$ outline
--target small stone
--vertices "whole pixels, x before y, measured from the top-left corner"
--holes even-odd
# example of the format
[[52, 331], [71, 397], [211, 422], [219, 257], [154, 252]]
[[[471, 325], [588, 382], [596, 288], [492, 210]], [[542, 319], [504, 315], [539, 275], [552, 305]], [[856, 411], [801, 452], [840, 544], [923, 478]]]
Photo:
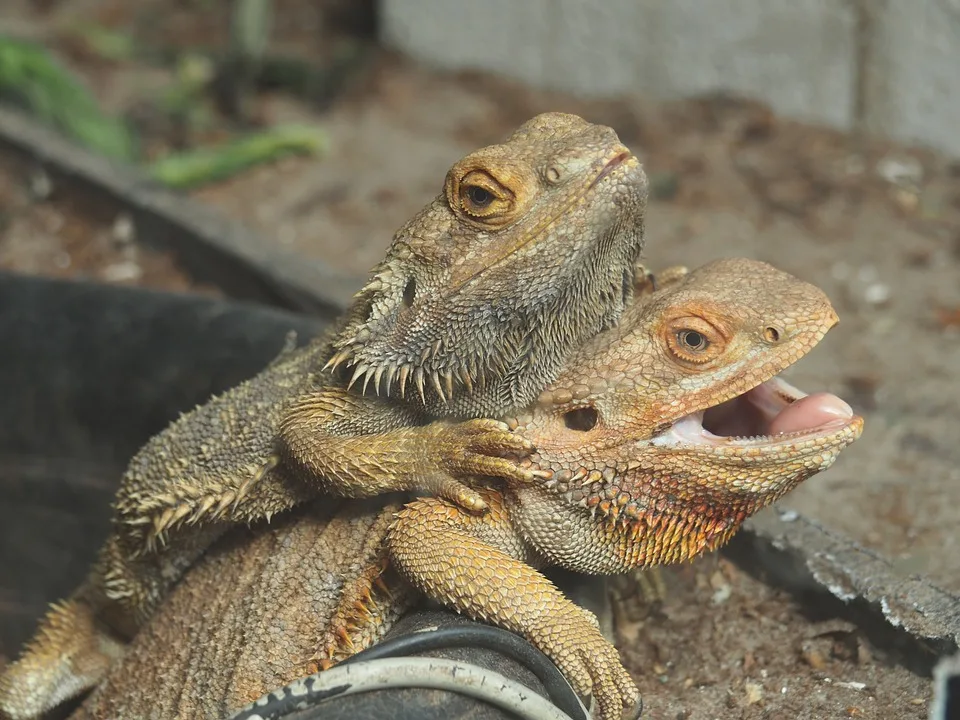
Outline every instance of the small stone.
[[710, 585], [713, 589], [718, 590], [728, 586], [728, 583], [722, 572], [716, 570], [711, 575], [709, 579]]
[[711, 601], [713, 605], [722, 605], [732, 596], [732, 589], [729, 584], [721, 588], [716, 590], [711, 597]]
[[118, 245], [123, 246], [130, 245], [135, 239], [135, 226], [132, 217], [126, 213], [121, 213], [115, 218], [112, 228], [112, 235], [113, 239]]
[[888, 155], [878, 162], [876, 168], [877, 173], [888, 182], [896, 186], [916, 188], [920, 184], [923, 178], [923, 167], [919, 160], [912, 157], [896, 157]]
[[883, 283], [874, 283], [867, 286], [864, 292], [864, 299], [868, 304], [876, 306], [884, 305], [889, 301], [891, 294], [891, 290], [889, 286]]
[[861, 691], [865, 690], [867, 686], [866, 683], [859, 682], [855, 681], [839, 681], [834, 684], [838, 687], [849, 689], [857, 691]]
[[114, 264], [104, 267], [101, 273], [101, 278], [107, 282], [127, 282], [139, 280], [143, 274], [142, 268], [137, 263], [127, 261]]
[[747, 705], [753, 705], [762, 701], [763, 697], [763, 687], [758, 683], [749, 681], [744, 684], [745, 697]]
[[732, 594], [732, 588], [725, 575], [720, 570], [716, 570], [711, 575], [709, 581], [711, 588], [715, 591], [712, 595], [711, 601], [713, 605], [720, 605], [726, 602]]
[[816, 670], [821, 670], [825, 669], [827, 662], [826, 658], [817, 650], [813, 648], [804, 648], [801, 653], [802, 659], [812, 668]]
[[919, 194], [913, 191], [902, 188], [894, 190], [893, 197], [894, 202], [900, 210], [908, 214], [915, 213], [920, 204], [920, 198]]

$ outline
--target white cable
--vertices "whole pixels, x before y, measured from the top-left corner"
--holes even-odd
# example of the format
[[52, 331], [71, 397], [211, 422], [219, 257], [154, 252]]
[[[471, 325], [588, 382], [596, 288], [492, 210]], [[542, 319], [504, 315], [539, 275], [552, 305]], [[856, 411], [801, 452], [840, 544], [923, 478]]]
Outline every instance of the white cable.
[[284, 712], [304, 709], [318, 704], [316, 696], [325, 694], [331, 698], [391, 688], [422, 688], [449, 691], [481, 700], [526, 720], [572, 720], [569, 716], [533, 690], [496, 672], [468, 664], [441, 658], [407, 658], [377, 659], [354, 664], [336, 666], [320, 673], [297, 680], [278, 690], [271, 692], [235, 714], [230, 720], [276, 720], [280, 702], [286, 700], [282, 706]]

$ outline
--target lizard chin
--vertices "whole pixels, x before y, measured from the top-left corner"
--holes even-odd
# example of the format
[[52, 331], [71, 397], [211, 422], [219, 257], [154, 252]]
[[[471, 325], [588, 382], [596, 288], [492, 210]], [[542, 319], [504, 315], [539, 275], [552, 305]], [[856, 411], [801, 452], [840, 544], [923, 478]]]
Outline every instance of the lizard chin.
[[837, 396], [824, 392], [808, 395], [778, 377], [774, 377], [742, 394], [713, 407], [683, 417], [653, 441], [660, 446], [696, 446], [737, 448], [753, 452], [814, 449], [855, 440], [862, 430], [863, 419], [855, 414], [850, 406]]

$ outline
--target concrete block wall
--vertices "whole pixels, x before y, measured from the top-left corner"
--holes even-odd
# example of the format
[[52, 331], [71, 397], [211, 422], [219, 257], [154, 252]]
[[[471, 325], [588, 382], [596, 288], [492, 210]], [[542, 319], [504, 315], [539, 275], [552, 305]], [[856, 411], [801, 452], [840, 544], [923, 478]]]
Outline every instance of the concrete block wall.
[[783, 116], [849, 130], [858, 127], [911, 143], [925, 144], [960, 158], [960, 0], [482, 0], [382, 0], [383, 40], [421, 61], [450, 69], [481, 69], [503, 74], [537, 85], [593, 96], [636, 94], [658, 99], [670, 99], [723, 90], [763, 100]]

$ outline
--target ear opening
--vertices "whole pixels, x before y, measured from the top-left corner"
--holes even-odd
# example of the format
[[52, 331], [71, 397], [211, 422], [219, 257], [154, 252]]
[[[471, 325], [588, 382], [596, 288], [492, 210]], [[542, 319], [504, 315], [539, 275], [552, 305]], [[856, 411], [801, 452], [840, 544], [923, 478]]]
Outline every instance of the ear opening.
[[595, 407], [586, 406], [573, 409], [565, 413], [563, 417], [565, 425], [570, 430], [585, 432], [593, 429], [599, 421], [599, 414]]

